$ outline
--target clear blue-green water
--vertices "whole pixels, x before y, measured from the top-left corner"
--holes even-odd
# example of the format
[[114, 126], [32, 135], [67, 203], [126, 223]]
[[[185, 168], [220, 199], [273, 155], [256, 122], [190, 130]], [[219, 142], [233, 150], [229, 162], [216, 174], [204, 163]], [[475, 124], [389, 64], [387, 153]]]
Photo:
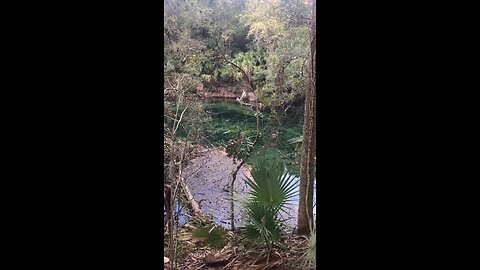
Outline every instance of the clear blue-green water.
[[[297, 138], [302, 135], [303, 123], [303, 116], [295, 113], [292, 111], [281, 116], [277, 117], [275, 113], [263, 111], [260, 116], [260, 129], [262, 136], [246, 161], [247, 164], [254, 166], [258, 161], [265, 160], [273, 160], [284, 164], [289, 173], [298, 176], [299, 166], [298, 162], [300, 152], [299, 143], [289, 143], [290, 139]], [[210, 119], [203, 128], [203, 146], [210, 148], [220, 147], [227, 148], [227, 153], [229, 143], [243, 137], [240, 141], [244, 142], [238, 151], [233, 151], [239, 159], [243, 159], [245, 156], [248, 142], [253, 142], [256, 134], [257, 125], [255, 111], [249, 108], [236, 103], [222, 102], [203, 103], [204, 110], [208, 112]], [[208, 197], [213, 198], [226, 195], [221, 192], [213, 190], [213, 188], [209, 189], [211, 194], [205, 194], [205, 190], [195, 185], [191, 186], [194, 197], [198, 201], [202, 199], [208, 201], [214, 201]], [[227, 227], [229, 225], [219, 221], [229, 219], [229, 209], [220, 209], [215, 211], [208, 207], [201, 207], [203, 211], [214, 216], [217, 223]], [[298, 195], [292, 201], [290, 214], [292, 215], [288, 223], [292, 226], [295, 226], [296, 214], [298, 207]], [[278, 133], [278, 139], [271, 138], [274, 133]], [[188, 219], [183, 218], [184, 222]], [[313, 199], [315, 204], [316, 198]]]
[[[273, 113], [264, 111], [260, 115], [260, 131], [262, 135], [247, 161], [247, 163], [253, 165], [260, 160], [273, 160], [285, 164], [289, 170], [295, 173], [299, 170], [298, 166], [299, 144], [289, 142], [290, 139], [296, 138], [302, 135], [303, 116], [292, 113], [283, 115], [278, 117]], [[221, 102], [216, 103], [208, 103], [204, 104], [204, 108], [211, 115], [211, 121], [206, 125], [205, 134], [207, 139], [206, 143], [216, 147], [221, 147], [228, 146], [229, 142], [238, 139], [244, 134], [246, 143], [242, 144], [238, 153], [238, 159], [244, 159], [247, 149], [247, 142], [252, 143], [255, 138], [257, 125], [255, 111], [247, 107], [235, 103]], [[278, 134], [276, 137], [271, 134]]]

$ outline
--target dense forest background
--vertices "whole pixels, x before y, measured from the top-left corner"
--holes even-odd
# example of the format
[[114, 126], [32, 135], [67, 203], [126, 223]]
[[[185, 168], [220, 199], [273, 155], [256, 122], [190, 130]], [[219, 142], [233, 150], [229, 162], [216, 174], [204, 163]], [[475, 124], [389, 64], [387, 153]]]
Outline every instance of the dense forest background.
[[185, 76], [185, 89], [193, 89], [202, 83], [215, 85], [242, 82], [256, 89], [263, 107], [279, 112], [293, 104], [302, 105], [308, 80], [309, 38], [311, 18], [311, 1], [292, 1], [270, 0], [259, 1], [239, 0], [200, 0], [196, 1], [166, 0], [164, 4], [164, 69], [167, 87], [181, 76]]

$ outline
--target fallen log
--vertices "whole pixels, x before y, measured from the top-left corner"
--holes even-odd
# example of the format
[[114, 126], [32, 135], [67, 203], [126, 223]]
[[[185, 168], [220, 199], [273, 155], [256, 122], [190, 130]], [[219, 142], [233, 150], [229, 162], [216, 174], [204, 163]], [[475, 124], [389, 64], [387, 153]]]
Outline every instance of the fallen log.
[[204, 215], [199, 206], [198, 202], [196, 202], [190, 190], [186, 184], [185, 185], [184, 181], [181, 181], [180, 185], [184, 195], [187, 201], [188, 206], [195, 216], [204, 216]]
[[251, 108], [255, 107], [255, 105], [253, 104], [247, 103], [240, 100], [242, 99], [236, 98], [236, 101], [241, 105], [247, 106]]

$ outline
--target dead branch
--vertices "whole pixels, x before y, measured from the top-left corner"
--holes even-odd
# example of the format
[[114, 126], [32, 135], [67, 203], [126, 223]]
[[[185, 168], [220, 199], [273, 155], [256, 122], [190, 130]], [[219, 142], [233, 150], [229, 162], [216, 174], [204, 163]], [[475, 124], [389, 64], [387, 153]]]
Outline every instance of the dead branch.
[[250, 155], [258, 141], [260, 137], [260, 114], [258, 100], [257, 98], [256, 103], [256, 117], [257, 131], [255, 139], [253, 143], [250, 148], [249, 148], [245, 158], [244, 158], [232, 173], [232, 178], [230, 190], [231, 202], [231, 217], [230, 215], [231, 221], [231, 230], [233, 231], [235, 230], [234, 215], [234, 202], [233, 198], [234, 194], [234, 182], [235, 184], [237, 174], [240, 169], [246, 161]]
[[181, 182], [180, 185], [185, 196], [187, 200], [187, 202], [194, 215], [198, 215], [199, 216], [203, 214], [200, 208], [198, 203], [195, 201], [193, 196], [190, 190], [187, 185], [183, 182]]

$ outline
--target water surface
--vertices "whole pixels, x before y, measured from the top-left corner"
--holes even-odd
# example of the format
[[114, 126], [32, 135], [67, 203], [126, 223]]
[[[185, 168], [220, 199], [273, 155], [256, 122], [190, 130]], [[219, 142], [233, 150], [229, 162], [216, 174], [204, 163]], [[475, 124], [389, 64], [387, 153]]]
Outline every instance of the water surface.
[[[252, 139], [255, 137], [256, 125], [255, 111], [235, 103], [218, 102], [205, 104], [205, 109], [209, 112], [212, 119], [205, 131], [208, 139], [204, 144], [212, 148], [195, 159], [184, 169], [184, 178], [191, 190], [195, 199], [205, 213], [210, 214], [217, 224], [230, 228], [230, 205], [228, 185], [230, 181], [230, 175], [239, 161], [227, 156], [224, 151], [214, 148], [224, 146], [230, 141], [238, 138], [242, 132]], [[254, 166], [259, 160], [274, 160], [284, 164], [289, 172], [294, 175], [298, 175], [298, 164], [299, 144], [288, 143], [288, 140], [302, 135], [302, 116], [290, 115], [281, 120], [276, 119], [268, 112], [262, 112], [260, 122], [262, 137], [246, 163]], [[244, 166], [239, 173], [235, 185], [236, 194], [243, 195], [247, 194], [249, 190], [243, 179], [249, 175], [248, 166]], [[297, 195], [293, 200], [288, 211], [289, 215], [283, 218], [290, 218], [286, 223], [292, 229], [296, 223], [299, 199]], [[235, 219], [236, 226], [242, 225], [244, 219], [239, 203], [235, 203]], [[277, 131], [280, 135], [277, 141], [273, 140], [271, 134]], [[314, 204], [316, 209], [316, 200], [314, 196]]]

